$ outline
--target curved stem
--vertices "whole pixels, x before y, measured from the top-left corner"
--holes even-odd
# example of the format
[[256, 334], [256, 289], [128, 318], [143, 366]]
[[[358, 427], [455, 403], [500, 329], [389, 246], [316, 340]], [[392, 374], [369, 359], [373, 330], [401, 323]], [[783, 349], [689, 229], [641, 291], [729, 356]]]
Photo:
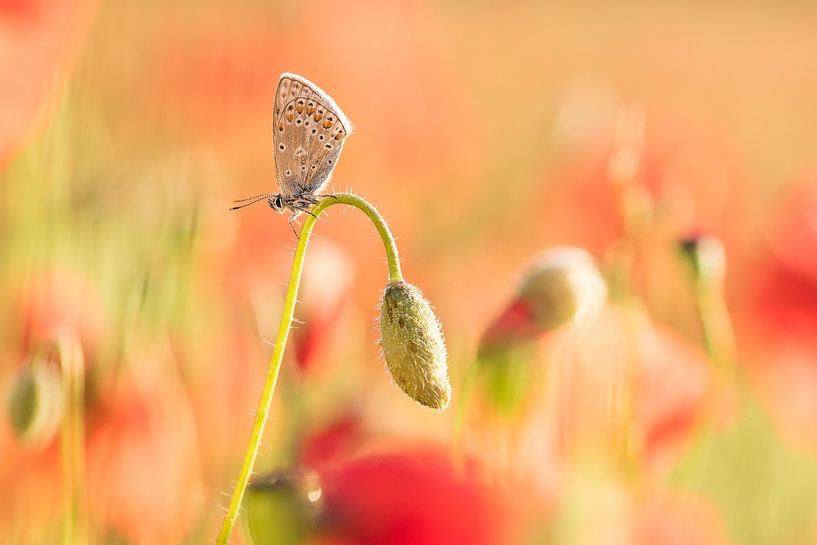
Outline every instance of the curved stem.
[[289, 283], [285, 298], [282, 316], [266, 378], [251, 434], [242, 465], [225, 517], [216, 540], [217, 545], [225, 545], [235, 524], [243, 498], [258, 452], [268, 416], [292, 321], [305, 258], [306, 250], [312, 231], [319, 215], [327, 208], [335, 204], [344, 204], [353, 206], [363, 211], [374, 224], [383, 242], [388, 262], [389, 278], [391, 282], [398, 282], [403, 280], [395, 241], [384, 219], [372, 205], [360, 197], [346, 193], [325, 196], [312, 209], [304, 222], [295, 252]]

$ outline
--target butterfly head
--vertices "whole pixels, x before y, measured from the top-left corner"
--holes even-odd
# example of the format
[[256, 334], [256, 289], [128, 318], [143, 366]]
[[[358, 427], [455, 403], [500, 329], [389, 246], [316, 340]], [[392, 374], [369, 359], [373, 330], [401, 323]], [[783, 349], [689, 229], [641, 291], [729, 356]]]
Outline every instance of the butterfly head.
[[267, 199], [268, 203], [271, 208], [279, 213], [283, 213], [285, 209], [284, 201], [282, 195], [279, 193], [277, 193]]

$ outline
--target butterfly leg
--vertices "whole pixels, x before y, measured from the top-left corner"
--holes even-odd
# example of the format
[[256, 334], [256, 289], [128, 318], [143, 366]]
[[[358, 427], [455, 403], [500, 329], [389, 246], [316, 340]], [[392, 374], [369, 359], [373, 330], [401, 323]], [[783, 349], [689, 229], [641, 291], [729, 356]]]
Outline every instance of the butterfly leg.
[[315, 197], [308, 197], [304, 196], [292, 205], [297, 214], [301, 213], [305, 213], [317, 219], [319, 218], [315, 214], [311, 212], [311, 208], [319, 202]]
[[297, 224], [297, 217], [300, 213], [300, 211], [295, 211], [289, 218], [288, 223], [290, 226], [296, 238], [296, 239], [300, 239], [300, 235], [296, 229], [295, 225]]

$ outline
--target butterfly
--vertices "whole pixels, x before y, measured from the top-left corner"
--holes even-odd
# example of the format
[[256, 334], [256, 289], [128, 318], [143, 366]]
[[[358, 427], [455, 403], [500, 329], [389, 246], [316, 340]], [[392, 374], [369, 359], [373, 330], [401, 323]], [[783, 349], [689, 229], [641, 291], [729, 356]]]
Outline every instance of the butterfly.
[[326, 186], [337, 163], [344, 143], [352, 129], [350, 121], [331, 97], [315, 84], [303, 77], [292, 73], [282, 73], [277, 84], [273, 113], [272, 139], [276, 176], [280, 192], [260, 194], [236, 201], [230, 210], [235, 210], [266, 200], [270, 207], [280, 213], [288, 210], [292, 213], [289, 220], [291, 226], [301, 212], [309, 213], [309, 209], [320, 201], [322, 189]]

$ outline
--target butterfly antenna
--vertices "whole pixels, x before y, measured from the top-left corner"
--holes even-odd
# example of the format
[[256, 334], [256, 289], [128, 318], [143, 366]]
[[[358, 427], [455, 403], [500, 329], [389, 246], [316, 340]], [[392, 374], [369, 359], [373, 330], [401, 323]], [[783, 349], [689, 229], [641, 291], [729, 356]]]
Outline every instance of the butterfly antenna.
[[[230, 208], [228, 210], [237, 210], [257, 203], [267, 199], [270, 195], [260, 195], [258, 196], [233, 202], [237, 203], [242, 202], [244, 203]], [[244, 202], [248, 200], [250, 202]]]
[[236, 203], [239, 203], [257, 199], [270, 197], [274, 195], [274, 193], [263, 193], [265, 194], [260, 194], [241, 199], [239, 199], [232, 202]]

